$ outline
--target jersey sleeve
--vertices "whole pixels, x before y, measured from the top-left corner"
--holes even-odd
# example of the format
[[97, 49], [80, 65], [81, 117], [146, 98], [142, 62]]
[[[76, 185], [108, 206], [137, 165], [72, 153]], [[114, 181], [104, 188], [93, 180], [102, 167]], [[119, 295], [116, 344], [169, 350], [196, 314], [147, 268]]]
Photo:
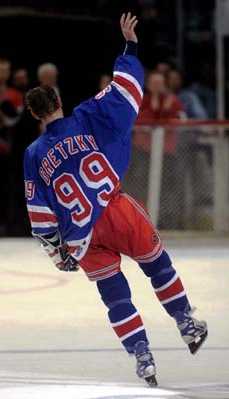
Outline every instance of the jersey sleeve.
[[122, 55], [117, 58], [114, 66], [113, 77], [111, 84], [93, 98], [83, 103], [78, 107], [75, 108], [74, 112], [77, 116], [77, 112], [82, 115], [82, 114], [89, 124], [89, 128], [93, 130], [93, 135], [96, 135], [97, 140], [102, 136], [107, 136], [103, 138], [114, 140], [125, 136], [125, 134], [131, 130], [138, 114], [143, 96], [144, 72], [142, 65], [136, 56], [130, 55]]
[[27, 149], [25, 153], [24, 160], [24, 169], [25, 189], [25, 193], [27, 208], [33, 235], [44, 235], [56, 232], [58, 229], [58, 223], [57, 218], [55, 214], [50, 207], [43, 188], [43, 183], [37, 174], [36, 167], [28, 149]]

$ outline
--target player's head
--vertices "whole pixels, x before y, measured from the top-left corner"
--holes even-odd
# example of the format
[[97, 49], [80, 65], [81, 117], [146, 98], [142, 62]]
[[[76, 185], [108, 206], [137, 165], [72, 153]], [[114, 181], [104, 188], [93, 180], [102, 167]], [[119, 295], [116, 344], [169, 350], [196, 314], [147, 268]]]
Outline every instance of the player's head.
[[62, 111], [61, 101], [54, 88], [47, 86], [39, 86], [28, 91], [26, 95], [26, 103], [27, 107], [30, 111], [34, 118], [41, 120], [44, 120], [50, 117], [54, 114], [59, 110]]

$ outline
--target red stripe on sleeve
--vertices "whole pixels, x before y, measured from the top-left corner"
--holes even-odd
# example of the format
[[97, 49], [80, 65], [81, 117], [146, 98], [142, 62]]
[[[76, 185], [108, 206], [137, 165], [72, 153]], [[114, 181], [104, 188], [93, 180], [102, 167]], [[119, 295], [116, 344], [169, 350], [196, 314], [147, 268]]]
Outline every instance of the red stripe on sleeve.
[[140, 106], [142, 101], [142, 97], [139, 91], [133, 83], [127, 79], [121, 76], [117, 75], [115, 75], [113, 79], [113, 81], [117, 83], [121, 86], [125, 88], [133, 97], [138, 105], [139, 106]]
[[55, 215], [53, 214], [45, 213], [35, 212], [29, 211], [29, 216], [31, 221], [34, 222], [52, 222], [56, 223], [57, 221], [57, 219]]

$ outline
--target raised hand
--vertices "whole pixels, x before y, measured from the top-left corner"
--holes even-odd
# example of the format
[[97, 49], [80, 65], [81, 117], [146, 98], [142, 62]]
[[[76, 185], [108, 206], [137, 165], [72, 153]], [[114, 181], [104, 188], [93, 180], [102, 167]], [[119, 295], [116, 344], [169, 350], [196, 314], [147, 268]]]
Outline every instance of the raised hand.
[[138, 22], [137, 18], [136, 16], [132, 16], [130, 12], [128, 12], [126, 16], [126, 14], [122, 14], [120, 21], [121, 29], [124, 37], [126, 41], [132, 41], [136, 43], [139, 41], [135, 32], [135, 28]]

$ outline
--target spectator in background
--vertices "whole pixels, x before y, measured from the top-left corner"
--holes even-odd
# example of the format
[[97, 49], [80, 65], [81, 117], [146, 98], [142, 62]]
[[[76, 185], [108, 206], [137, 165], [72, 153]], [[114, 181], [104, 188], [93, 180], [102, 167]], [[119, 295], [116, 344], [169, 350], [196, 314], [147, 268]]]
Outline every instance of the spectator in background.
[[11, 64], [9, 60], [0, 58], [0, 98], [1, 124], [4, 126], [13, 126], [15, 123], [15, 119], [20, 113], [23, 108], [23, 97], [19, 91], [15, 89], [8, 86], [8, 82], [11, 74]]
[[[24, 200], [24, 181], [23, 164], [24, 152], [28, 145], [36, 139], [40, 133], [41, 128], [39, 122], [32, 118], [30, 112], [25, 108], [22, 113], [20, 119], [15, 128], [15, 133], [13, 143], [12, 142], [11, 170], [10, 176], [12, 181], [11, 197], [9, 219], [9, 223], [8, 234], [12, 236], [18, 236], [28, 234], [29, 232], [27, 213]], [[12, 81], [14, 86], [24, 97], [29, 87], [29, 78], [27, 69], [23, 68], [13, 71]]]
[[[60, 93], [60, 91], [58, 85], [58, 79], [59, 73], [57, 68], [55, 64], [51, 63], [44, 63], [39, 66], [37, 70], [37, 77], [40, 85], [43, 86], [49, 86], [53, 88], [58, 96], [59, 97], [61, 98]], [[40, 132], [44, 131], [45, 127], [40, 122]]]
[[27, 91], [29, 87], [29, 78], [27, 69], [23, 68], [22, 68], [15, 70], [13, 73], [12, 81], [13, 83], [13, 87], [16, 89], [24, 96]]
[[98, 87], [99, 91], [101, 91], [105, 89], [111, 82], [112, 80], [112, 76], [108, 74], [102, 74], [99, 79], [99, 82]]
[[167, 74], [169, 73], [171, 69], [171, 65], [168, 62], [164, 61], [163, 62], [159, 62], [156, 66], [155, 71], [162, 74], [166, 79]]
[[60, 95], [60, 91], [58, 85], [58, 74], [59, 76], [58, 70], [55, 64], [49, 63], [44, 63], [38, 67], [37, 74], [38, 80], [40, 85], [49, 86], [55, 89], [56, 92], [59, 97]]
[[16, 89], [8, 87], [8, 81], [11, 74], [11, 64], [9, 60], [2, 58], [0, 60], [0, 178], [1, 184], [0, 207], [0, 234], [6, 234], [6, 227], [8, 223], [9, 215], [9, 207], [11, 186], [10, 184], [11, 180], [10, 169], [11, 165], [10, 160], [14, 129], [20, 118], [21, 113], [23, 109], [23, 96]]
[[[159, 120], [165, 120], [183, 117], [184, 116], [183, 105], [176, 95], [170, 93], [166, 85], [165, 75], [156, 71], [151, 71], [148, 75], [146, 82], [146, 88], [147, 92], [144, 96], [139, 115], [137, 120], [137, 124], [151, 123], [155, 124]], [[169, 154], [173, 154], [175, 150], [177, 138], [176, 132], [173, 128], [166, 131], [165, 140], [165, 153]], [[135, 144], [149, 151], [151, 139], [149, 135], [143, 138], [142, 134], [135, 134], [134, 139]]]
[[[146, 84], [147, 93], [145, 94], [137, 121], [133, 141], [134, 149], [133, 147], [132, 167], [133, 175], [137, 177], [142, 184], [141, 197], [137, 194], [138, 199], [146, 203], [147, 199], [147, 186], [148, 178], [147, 173], [149, 169], [150, 155], [152, 135], [152, 127], [145, 129], [144, 124], [149, 126], [156, 125], [174, 118], [181, 118], [183, 115], [183, 107], [181, 102], [174, 94], [170, 93], [166, 85], [165, 75], [156, 71], [149, 72]], [[165, 133], [163, 167], [162, 176], [160, 210], [159, 223], [161, 228], [175, 228], [178, 224], [173, 212], [172, 206], [176, 203], [179, 189], [177, 186], [178, 182], [178, 177], [176, 172], [177, 166], [177, 158], [176, 154], [177, 142], [177, 131], [173, 128], [166, 128]], [[137, 195], [136, 191], [131, 194]], [[133, 186], [133, 191], [137, 184]]]
[[[210, 200], [210, 194], [209, 187], [211, 186], [208, 178], [211, 165], [212, 153], [212, 147], [208, 144], [200, 143], [199, 139], [201, 136], [201, 129], [197, 127], [193, 128], [186, 128], [180, 129], [178, 152], [179, 164], [178, 166], [183, 177], [180, 187], [181, 199], [181, 214], [188, 215], [194, 226], [198, 221], [193, 219], [197, 213], [196, 211], [197, 207], [202, 205]], [[191, 88], [183, 88], [183, 77], [180, 71], [173, 69], [168, 74], [167, 78], [168, 86], [172, 92], [178, 96], [182, 103], [187, 117], [191, 119], [207, 120], [208, 116], [207, 112], [198, 96]], [[185, 209], [185, 203], [184, 198], [188, 197], [186, 191], [189, 183], [189, 192], [192, 196], [192, 203], [189, 204], [189, 209]], [[184, 208], [182, 212], [182, 207]]]
[[11, 169], [10, 177], [12, 181], [11, 198], [9, 221], [9, 225], [8, 234], [12, 236], [18, 236], [27, 234], [30, 235], [30, 228], [28, 224], [27, 212], [24, 199], [24, 184], [23, 161], [25, 149], [40, 135], [40, 126], [39, 122], [32, 118], [30, 112], [25, 108], [22, 113], [19, 121], [15, 127], [15, 133], [12, 145], [12, 153], [10, 165]]
[[140, 5], [141, 9], [141, 18], [144, 20], [148, 20], [152, 19], [154, 20], [158, 18], [159, 17], [158, 8], [155, 0], [138, 0], [138, 4]]
[[202, 103], [207, 111], [208, 116], [211, 120], [217, 118], [217, 106], [215, 86], [216, 86], [215, 79], [215, 71], [210, 64], [206, 63], [201, 67], [199, 72], [200, 76], [198, 81], [193, 83], [191, 86], [191, 90], [199, 97]]
[[189, 88], [183, 88], [183, 77], [180, 71], [176, 69], [171, 69], [167, 74], [167, 81], [168, 87], [171, 91], [173, 93], [179, 98], [183, 105], [186, 114], [188, 118], [197, 119], [207, 119], [208, 117], [207, 112], [204, 107], [199, 98], [194, 91]]

